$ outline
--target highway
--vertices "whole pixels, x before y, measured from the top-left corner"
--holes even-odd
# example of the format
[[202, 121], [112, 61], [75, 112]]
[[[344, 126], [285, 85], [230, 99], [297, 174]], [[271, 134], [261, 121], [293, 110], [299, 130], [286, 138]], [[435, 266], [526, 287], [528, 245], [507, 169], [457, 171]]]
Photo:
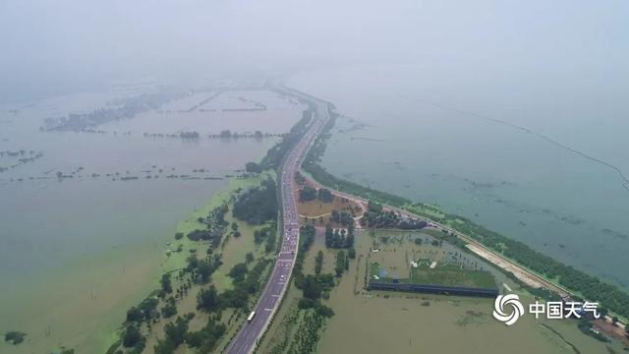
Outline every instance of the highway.
[[[275, 263], [274, 268], [265, 288], [253, 310], [256, 314], [251, 321], [243, 324], [243, 326], [227, 348], [226, 352], [232, 354], [249, 354], [255, 349], [258, 339], [263, 335], [271, 320], [284, 294], [291, 276], [297, 253], [299, 242], [299, 220], [297, 204], [293, 190], [295, 172], [299, 171], [303, 158], [316, 137], [320, 134], [329, 118], [326, 103], [306, 97], [310, 101], [316, 102], [316, 112], [301, 140], [297, 143], [287, 155], [279, 172], [280, 184], [280, 193], [283, 215], [282, 246]], [[298, 92], [289, 91], [287, 93], [293, 96], [301, 96]]]

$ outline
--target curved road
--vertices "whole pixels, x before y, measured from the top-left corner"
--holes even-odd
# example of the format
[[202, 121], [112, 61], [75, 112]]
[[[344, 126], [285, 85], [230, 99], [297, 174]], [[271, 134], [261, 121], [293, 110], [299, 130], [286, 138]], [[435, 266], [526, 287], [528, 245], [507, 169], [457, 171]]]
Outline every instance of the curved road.
[[291, 90], [287, 94], [307, 99], [309, 101], [316, 103], [316, 110], [311, 123], [299, 142], [295, 145], [284, 160], [280, 173], [281, 186], [280, 190], [283, 212], [283, 237], [281, 250], [277, 258], [274, 268], [265, 288], [253, 310], [255, 314], [254, 318], [243, 326], [227, 348], [226, 352], [232, 354], [249, 354], [255, 349], [258, 339], [263, 335], [273, 316], [285, 291], [292, 272], [297, 252], [299, 236], [299, 219], [297, 205], [292, 188], [295, 174], [299, 169], [302, 161], [308, 149], [316, 137], [320, 134], [328, 120], [327, 104]]

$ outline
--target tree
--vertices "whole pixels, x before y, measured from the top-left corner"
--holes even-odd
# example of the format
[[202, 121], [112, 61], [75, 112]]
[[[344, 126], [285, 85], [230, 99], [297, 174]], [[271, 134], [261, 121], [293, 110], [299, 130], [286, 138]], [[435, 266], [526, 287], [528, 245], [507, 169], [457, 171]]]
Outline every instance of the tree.
[[337, 277], [340, 277], [343, 273], [346, 268], [346, 261], [345, 252], [341, 249], [337, 254], [335, 272]]
[[167, 323], [164, 329], [167, 340], [171, 341], [176, 347], [180, 345], [184, 342], [188, 329], [188, 322], [185, 318], [178, 317], [174, 323]]
[[197, 307], [210, 312], [216, 310], [218, 307], [218, 296], [216, 288], [213, 284], [207, 289], [203, 289], [198, 293], [197, 298]]
[[174, 300], [170, 301], [168, 301], [166, 305], [162, 308], [161, 312], [163, 317], [165, 318], [169, 318], [177, 314], [177, 308], [175, 304]]
[[318, 190], [318, 194], [317, 196], [319, 200], [325, 203], [330, 203], [333, 201], [334, 197], [331, 192], [331, 191], [327, 189], [322, 188]]
[[154, 353], [157, 354], [172, 354], [175, 352], [176, 348], [175, 344], [171, 341], [167, 339], [165, 340], [158, 340], [158, 344], [154, 347]]
[[129, 325], [126, 329], [123, 339], [123, 346], [127, 348], [135, 347], [137, 344], [144, 340], [144, 338], [141, 333], [139, 329], [134, 325]]
[[330, 248], [333, 247], [334, 241], [334, 233], [331, 224], [327, 224], [329, 225], [326, 225], [325, 238], [326, 247]]
[[250, 252], [246, 254], [246, 262], [249, 263], [253, 262], [254, 261], [254, 257], [253, 253]]
[[331, 217], [332, 221], [336, 223], [340, 223], [340, 214], [338, 210], [334, 209], [331, 213]]
[[318, 302], [315, 308], [318, 315], [325, 317], [331, 317], [334, 315], [334, 311], [329, 307], [324, 305], [319, 302]]
[[350, 259], [355, 259], [356, 255], [356, 252], [354, 248], [350, 248], [348, 251], [348, 255]]
[[299, 202], [303, 203], [306, 202], [314, 200], [317, 198], [317, 190], [307, 185], [299, 191]]
[[261, 225], [268, 221], [272, 221], [277, 219], [278, 211], [278, 207], [276, 193], [276, 185], [271, 178], [264, 181], [260, 187], [251, 189], [241, 195], [238, 200], [234, 203], [233, 214], [237, 219], [245, 221], [250, 224], [257, 225]]
[[383, 211], [382, 205], [381, 204], [371, 200], [369, 200], [368, 205], [368, 211], [370, 212], [379, 213]]
[[315, 261], [315, 274], [318, 275], [320, 274], [322, 269], [324, 256], [323, 252], [320, 250], [317, 255]]
[[312, 275], [307, 275], [303, 282], [303, 297], [308, 299], [315, 300], [320, 299], [322, 290], [320, 286], [317, 282], [315, 277]]
[[141, 321], [143, 318], [143, 312], [139, 309], [135, 307], [133, 307], [127, 311], [126, 321], [128, 322], [132, 322]]
[[16, 331], [8, 331], [10, 332], [6, 332], [4, 337], [5, 341], [5, 342], [10, 343], [14, 345], [17, 345], [23, 342], [26, 335], [25, 333]]
[[161, 287], [163, 292], [167, 294], [172, 293], [172, 290], [171, 277], [170, 273], [165, 273], [167, 274], [163, 274], [161, 280]]
[[244, 280], [246, 275], [248, 271], [247, 267], [245, 263], [238, 263], [240, 264], [236, 264], [230, 271], [228, 275], [234, 279], [234, 282], [239, 282]]
[[187, 265], [186, 269], [189, 271], [192, 271], [196, 269], [199, 263], [199, 261], [196, 255], [197, 254], [191, 254], [187, 259]]
[[254, 162], [248, 162], [247, 164], [246, 162], [245, 168], [246, 172], [251, 173], [258, 173], [262, 172], [262, 169], [260, 165]]
[[203, 261], [198, 261], [197, 269], [200, 279], [201, 283], [206, 284], [211, 276], [215, 269], [207, 260], [201, 260]]

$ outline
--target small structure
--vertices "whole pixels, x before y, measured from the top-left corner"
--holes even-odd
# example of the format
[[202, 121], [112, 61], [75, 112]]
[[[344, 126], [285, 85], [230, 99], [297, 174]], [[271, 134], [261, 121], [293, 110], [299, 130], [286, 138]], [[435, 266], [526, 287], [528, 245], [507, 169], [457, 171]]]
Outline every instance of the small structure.
[[393, 283], [373, 282], [369, 282], [368, 290], [400, 291], [407, 292], [412, 292], [443, 295], [468, 296], [476, 297], [491, 298], [497, 297], [499, 293], [498, 289], [469, 288], [465, 287], [454, 287], [437, 285], [421, 284], [411, 284], [395, 282], [395, 279]]

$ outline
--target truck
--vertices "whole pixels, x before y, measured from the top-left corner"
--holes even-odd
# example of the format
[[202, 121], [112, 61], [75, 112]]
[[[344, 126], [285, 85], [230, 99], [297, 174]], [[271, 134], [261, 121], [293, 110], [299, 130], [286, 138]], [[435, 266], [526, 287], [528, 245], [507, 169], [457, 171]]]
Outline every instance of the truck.
[[252, 321], [255, 316], [256, 312], [255, 314], [255, 311], [252, 311], [249, 316], [248, 315], [247, 322], [250, 323]]

